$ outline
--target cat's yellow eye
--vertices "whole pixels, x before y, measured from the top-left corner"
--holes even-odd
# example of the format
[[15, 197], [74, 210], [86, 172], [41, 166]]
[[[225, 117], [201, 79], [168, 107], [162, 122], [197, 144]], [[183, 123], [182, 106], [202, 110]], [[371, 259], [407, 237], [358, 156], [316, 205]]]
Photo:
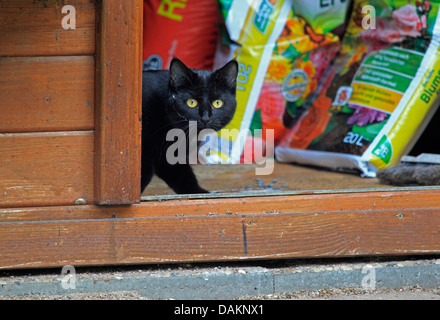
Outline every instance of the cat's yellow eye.
[[219, 100], [214, 100], [212, 104], [213, 107], [215, 108], [219, 108], [223, 105], [223, 101], [218, 99]]
[[193, 99], [188, 99], [187, 101], [187, 105], [191, 108], [195, 108], [198, 104], [197, 100]]

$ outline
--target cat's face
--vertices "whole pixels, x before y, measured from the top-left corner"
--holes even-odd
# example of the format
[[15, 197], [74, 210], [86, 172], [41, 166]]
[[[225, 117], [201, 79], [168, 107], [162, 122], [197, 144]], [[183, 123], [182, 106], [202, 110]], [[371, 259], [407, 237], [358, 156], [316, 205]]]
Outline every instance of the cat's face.
[[196, 121], [198, 130], [207, 129], [220, 130], [230, 122], [234, 115], [236, 107], [236, 82], [238, 70], [238, 63], [234, 60], [230, 61], [223, 67], [213, 72], [202, 70], [193, 70], [188, 68], [179, 60], [175, 58], [170, 65], [170, 73], [168, 107], [167, 115], [173, 127], [180, 128], [187, 126], [189, 121]]

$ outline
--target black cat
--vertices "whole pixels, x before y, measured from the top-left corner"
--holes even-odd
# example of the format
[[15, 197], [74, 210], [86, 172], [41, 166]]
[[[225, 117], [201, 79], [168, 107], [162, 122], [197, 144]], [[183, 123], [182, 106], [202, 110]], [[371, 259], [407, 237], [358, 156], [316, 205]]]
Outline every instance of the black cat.
[[[236, 82], [238, 71], [238, 63], [233, 59], [221, 68], [213, 72], [204, 70], [190, 69], [175, 57], [171, 62], [169, 70], [143, 71], [142, 110], [142, 157], [141, 188], [142, 192], [151, 180], [154, 173], [164, 180], [177, 194], [208, 193], [208, 191], [200, 187], [196, 178], [188, 162], [172, 164], [166, 159], [167, 149], [174, 143], [166, 140], [167, 132], [173, 129], [182, 129], [186, 136], [186, 143], [189, 144], [188, 137], [189, 123], [197, 124], [197, 133], [204, 129], [220, 130], [230, 122], [235, 112], [236, 106]], [[184, 156], [188, 161], [188, 153]], [[186, 147], [187, 153], [190, 147]]]

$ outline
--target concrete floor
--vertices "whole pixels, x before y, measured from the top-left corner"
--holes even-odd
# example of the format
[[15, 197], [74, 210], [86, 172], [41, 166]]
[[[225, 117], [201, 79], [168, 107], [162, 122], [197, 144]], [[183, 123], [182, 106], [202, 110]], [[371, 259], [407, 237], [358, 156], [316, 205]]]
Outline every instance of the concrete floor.
[[392, 300], [396, 299], [413, 300], [440, 300], [440, 257], [411, 257], [401, 260], [391, 260], [383, 258], [342, 260], [336, 259], [273, 261], [264, 262], [225, 264], [196, 264], [94, 268], [77, 268], [74, 278], [70, 278], [60, 270], [32, 271], [20, 272], [4, 271], [0, 273], [0, 299], [9, 300], [98, 299], [139, 300], [165, 300], [169, 299], [202, 300], [208, 299], [219, 300], [302, 300], [317, 299], [332, 300], [336, 299], [347, 300]]

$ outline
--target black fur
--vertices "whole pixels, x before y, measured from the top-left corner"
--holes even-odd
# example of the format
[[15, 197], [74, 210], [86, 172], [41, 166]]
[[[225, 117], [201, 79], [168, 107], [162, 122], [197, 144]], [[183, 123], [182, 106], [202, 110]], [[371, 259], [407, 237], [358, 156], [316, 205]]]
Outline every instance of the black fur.
[[[199, 132], [203, 129], [211, 129], [218, 131], [228, 124], [233, 117], [236, 107], [236, 81], [238, 70], [238, 64], [234, 59], [223, 67], [213, 72], [204, 70], [189, 69], [179, 60], [174, 58], [170, 65], [170, 70], [148, 71], [143, 71], [142, 126], [142, 157], [141, 188], [142, 192], [151, 180], [154, 173], [164, 180], [176, 193], [207, 193], [208, 191], [200, 187], [196, 178], [189, 164], [169, 164], [166, 158], [167, 148], [174, 142], [166, 141], [166, 135], [169, 130], [176, 128], [184, 130], [188, 136], [189, 121], [197, 121], [197, 128]], [[198, 103], [197, 107], [191, 109], [187, 104], [187, 99], [196, 99]], [[223, 106], [217, 109], [212, 106], [212, 102], [218, 99], [223, 101]]]

